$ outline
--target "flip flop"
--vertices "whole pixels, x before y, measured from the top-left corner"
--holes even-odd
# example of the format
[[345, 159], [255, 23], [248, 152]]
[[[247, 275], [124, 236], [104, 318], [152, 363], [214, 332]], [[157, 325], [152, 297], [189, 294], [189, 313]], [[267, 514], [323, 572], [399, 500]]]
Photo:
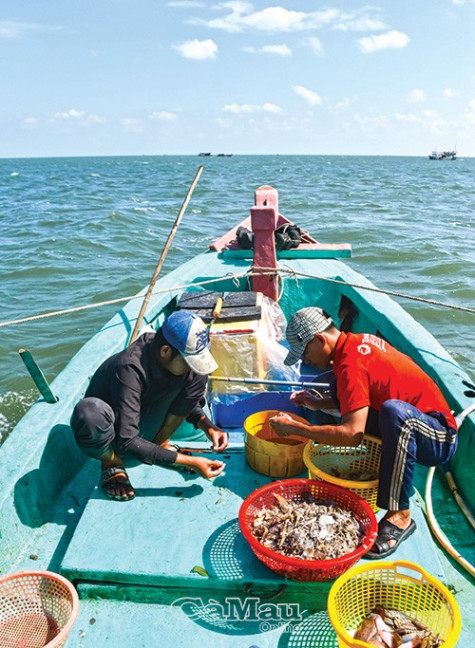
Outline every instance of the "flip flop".
[[118, 501], [129, 501], [135, 497], [135, 493], [131, 495], [118, 496], [114, 494], [110, 490], [116, 486], [121, 485], [132, 488], [131, 482], [129, 480], [126, 472], [124, 466], [113, 466], [106, 469], [101, 472], [101, 480], [100, 485], [108, 498]]
[[[410, 536], [416, 529], [416, 524], [414, 520], [412, 520], [406, 529], [401, 529], [384, 518], [379, 522], [378, 529], [378, 535], [373, 546], [377, 548], [377, 551], [369, 551], [362, 557], [370, 559], [383, 559], [395, 552], [401, 542]], [[392, 540], [396, 541], [394, 545], [390, 546], [388, 542]]]

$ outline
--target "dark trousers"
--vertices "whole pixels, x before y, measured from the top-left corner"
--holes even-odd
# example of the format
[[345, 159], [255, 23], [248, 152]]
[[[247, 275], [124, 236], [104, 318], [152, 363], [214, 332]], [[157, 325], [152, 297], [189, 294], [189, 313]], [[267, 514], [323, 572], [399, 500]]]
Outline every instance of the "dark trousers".
[[112, 447], [115, 439], [115, 416], [111, 407], [105, 402], [98, 398], [92, 397], [88, 397], [81, 400], [74, 408], [71, 419], [71, 427], [78, 446], [85, 454], [91, 457], [96, 458], [102, 455]]
[[426, 466], [437, 466], [450, 460], [457, 447], [457, 432], [448, 426], [443, 414], [435, 412], [424, 414], [414, 406], [400, 400], [387, 400], [380, 409], [378, 422], [382, 440], [382, 452], [379, 476], [379, 486], [377, 503], [380, 508], [391, 510], [403, 510], [409, 508], [409, 498], [412, 493], [413, 472], [416, 462]]

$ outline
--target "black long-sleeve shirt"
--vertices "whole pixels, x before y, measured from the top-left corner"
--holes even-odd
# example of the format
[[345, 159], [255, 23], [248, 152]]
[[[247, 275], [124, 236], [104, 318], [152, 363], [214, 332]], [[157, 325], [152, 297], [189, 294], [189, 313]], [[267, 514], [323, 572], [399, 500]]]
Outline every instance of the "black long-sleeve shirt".
[[202, 376], [190, 371], [184, 375], [176, 376], [165, 370], [159, 363], [157, 347], [154, 343], [155, 333], [145, 333], [126, 349], [108, 358], [96, 371], [91, 380], [85, 396], [99, 398], [108, 403], [114, 411], [116, 436], [115, 449], [119, 455], [133, 457], [144, 463], [153, 464], [170, 464], [176, 461], [177, 453], [157, 445], [143, 436], [155, 437], [167, 413], [184, 418], [196, 425], [203, 414], [200, 404], [203, 398], [206, 386], [207, 376]]

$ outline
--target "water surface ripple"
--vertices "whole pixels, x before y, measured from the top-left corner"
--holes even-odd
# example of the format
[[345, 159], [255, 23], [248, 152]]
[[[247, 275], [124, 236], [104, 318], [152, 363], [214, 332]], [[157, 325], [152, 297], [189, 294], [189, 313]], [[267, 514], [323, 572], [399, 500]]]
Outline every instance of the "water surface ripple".
[[[164, 266], [164, 272], [207, 248], [210, 242], [248, 214], [256, 187], [266, 183], [278, 188], [281, 212], [324, 242], [350, 242], [354, 248], [350, 264], [374, 282], [378, 287], [475, 308], [475, 219], [473, 213], [475, 194], [475, 159], [459, 159], [454, 162], [434, 162], [425, 158], [320, 156], [273, 156], [206, 157], [205, 168], [186, 212]], [[133, 294], [149, 282], [161, 251], [201, 159], [195, 156], [123, 157], [0, 160], [0, 221], [2, 246], [0, 295], [1, 321]], [[52, 380], [77, 350], [114, 314], [118, 307], [113, 306], [1, 329], [0, 348], [0, 434], [5, 435], [37, 396], [17, 352], [20, 347], [30, 347], [48, 379]], [[473, 333], [475, 315], [405, 301], [401, 304], [434, 334], [460, 364], [475, 377]]]

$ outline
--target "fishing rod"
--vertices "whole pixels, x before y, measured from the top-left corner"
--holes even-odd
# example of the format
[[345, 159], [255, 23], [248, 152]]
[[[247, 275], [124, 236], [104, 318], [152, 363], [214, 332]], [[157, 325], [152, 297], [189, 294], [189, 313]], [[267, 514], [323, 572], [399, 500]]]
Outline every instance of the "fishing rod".
[[329, 383], [325, 383], [301, 381], [270, 380], [248, 378], [218, 376], [210, 376], [210, 380], [216, 381], [233, 383], [256, 384], [271, 385], [292, 386], [296, 386], [306, 388], [313, 388], [318, 387], [325, 388], [329, 388]]

